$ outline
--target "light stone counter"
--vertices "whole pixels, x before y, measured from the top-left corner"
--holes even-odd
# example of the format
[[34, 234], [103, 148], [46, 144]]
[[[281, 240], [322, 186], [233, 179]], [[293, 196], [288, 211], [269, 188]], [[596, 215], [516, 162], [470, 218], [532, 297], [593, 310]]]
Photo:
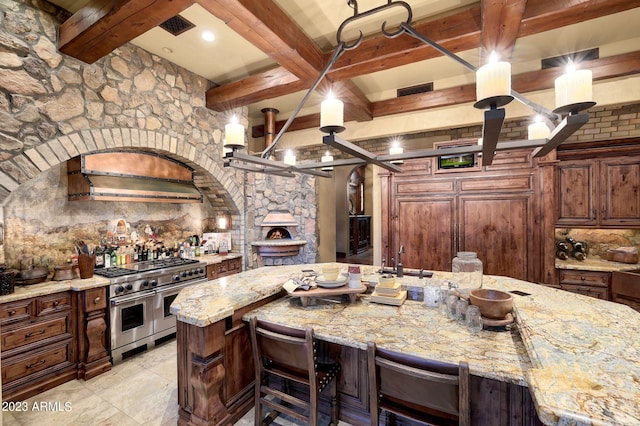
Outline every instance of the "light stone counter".
[[555, 267], [558, 269], [564, 269], [607, 272], [620, 271], [627, 271], [640, 269], [640, 264], [631, 264], [608, 261], [598, 257], [589, 257], [583, 261], [580, 261], [576, 259], [561, 260], [556, 258], [555, 263]]
[[230, 252], [225, 256], [221, 256], [218, 254], [207, 254], [194, 258], [197, 260], [204, 262], [208, 264], [215, 264], [223, 262], [223, 261], [242, 257], [242, 255], [237, 253]]
[[78, 279], [59, 281], [47, 281], [36, 284], [21, 286], [15, 286], [15, 290], [12, 294], [0, 296], [0, 303], [4, 303], [57, 293], [70, 290], [77, 291], [82, 291], [98, 287], [103, 287], [109, 285], [109, 279], [95, 275], [91, 278], [85, 279]]
[[[304, 308], [294, 305], [287, 297], [246, 314], [245, 318], [254, 315], [282, 324], [301, 327], [312, 326], [321, 339], [363, 349], [369, 340], [387, 348], [450, 362], [468, 361], [472, 374], [528, 386], [535, 401], [540, 419], [546, 424], [579, 425], [640, 424], [640, 339], [640, 314], [629, 307], [505, 277], [484, 276], [483, 286], [508, 291], [519, 290], [530, 295], [514, 295], [517, 330], [498, 332], [484, 330], [477, 334], [469, 333], [464, 327], [439, 315], [436, 309], [427, 307], [421, 302], [406, 301], [401, 307], [381, 305], [369, 302], [366, 295], [353, 305], [320, 304]], [[170, 309], [181, 321], [203, 327], [225, 318], [240, 308], [279, 292], [282, 284], [292, 275], [304, 269], [320, 270], [322, 265], [296, 265], [261, 268], [186, 288], [179, 295]], [[432, 279], [401, 278], [403, 285], [420, 287], [445, 283], [452, 275], [446, 272], [436, 272]], [[363, 267], [363, 280], [369, 276], [373, 268]]]

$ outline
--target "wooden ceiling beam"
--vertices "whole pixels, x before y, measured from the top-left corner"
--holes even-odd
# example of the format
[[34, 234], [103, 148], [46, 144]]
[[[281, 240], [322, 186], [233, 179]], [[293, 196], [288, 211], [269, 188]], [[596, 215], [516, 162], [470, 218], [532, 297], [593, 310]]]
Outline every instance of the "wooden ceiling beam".
[[[198, 3], [248, 41], [268, 55], [309, 87], [324, 68], [327, 59], [317, 45], [271, 0], [197, 0]], [[370, 103], [363, 92], [354, 84], [350, 82], [335, 83], [332, 78], [327, 78], [325, 84], [334, 84], [348, 101], [346, 108], [350, 109], [352, 114], [362, 120], [371, 120]], [[227, 95], [235, 91], [224, 89], [214, 88], [207, 92], [207, 105], [216, 110], [226, 104], [248, 105], [242, 102], [238, 97], [232, 99]], [[282, 88], [273, 89], [273, 79], [262, 79], [263, 83], [261, 87], [256, 85], [260, 78], [254, 80], [235, 82], [235, 90], [241, 87], [246, 98], [245, 82], [255, 89], [254, 94], [262, 94], [264, 100], [274, 97], [261, 91], [281, 92]], [[287, 90], [300, 91], [300, 84], [294, 83], [288, 77]]]
[[[371, 38], [365, 39], [357, 49], [347, 52], [337, 60], [328, 75], [333, 82], [340, 81], [416, 62], [441, 56], [439, 52], [411, 37], [399, 37], [391, 40], [381, 35]], [[634, 3], [627, 0], [539, 0], [528, 0], [519, 28], [518, 38], [535, 34], [637, 7]], [[482, 23], [481, 6], [476, 6], [433, 20], [414, 23], [416, 30], [454, 53], [480, 47]], [[225, 97], [233, 99], [233, 91], [230, 87]], [[261, 97], [257, 87], [257, 100], [265, 100], [271, 97]], [[226, 92], [226, 85], [216, 89], [220, 93]], [[325, 54], [325, 58], [330, 58], [331, 52]]]
[[251, 76], [225, 85], [212, 88], [206, 92], [206, 104], [207, 108], [220, 112], [224, 112], [237, 107], [254, 103], [266, 99], [270, 99], [308, 89], [310, 84], [307, 81], [301, 80], [289, 71], [282, 67], [277, 68], [257, 74]]
[[[380, 101], [372, 103], [373, 118], [448, 106], [464, 103], [475, 103], [475, 83], [455, 87]], [[640, 51], [618, 55], [585, 62], [583, 67], [591, 70], [595, 81], [626, 76], [640, 73]], [[512, 88], [520, 93], [525, 93], [553, 88], [555, 79], [565, 71], [557, 67], [520, 74], [512, 76]], [[302, 130], [319, 126], [319, 114], [313, 114], [295, 119], [289, 129], [294, 130]], [[264, 137], [264, 131], [261, 126], [255, 126], [253, 130], [253, 138]], [[276, 123], [279, 129], [284, 121]], [[349, 121], [347, 116], [344, 121]]]
[[181, 12], [193, 4], [194, 0], [91, 0], [88, 4], [73, 15], [60, 26], [59, 33], [58, 49], [63, 53], [90, 64], [112, 52], [112, 51]]
[[480, 57], [480, 64], [486, 63], [490, 54], [495, 51], [501, 60], [508, 61], [511, 57], [514, 46], [519, 33], [519, 29], [524, 13], [527, 0], [481, 0], [482, 29]]

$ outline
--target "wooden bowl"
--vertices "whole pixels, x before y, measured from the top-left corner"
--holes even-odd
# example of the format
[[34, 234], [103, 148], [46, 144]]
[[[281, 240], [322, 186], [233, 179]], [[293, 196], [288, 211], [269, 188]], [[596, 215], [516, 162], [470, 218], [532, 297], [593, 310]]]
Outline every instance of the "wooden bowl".
[[470, 303], [479, 307], [480, 312], [483, 317], [494, 319], [504, 319], [511, 311], [513, 307], [513, 298], [511, 294], [502, 291], [489, 289], [475, 289], [470, 291]]

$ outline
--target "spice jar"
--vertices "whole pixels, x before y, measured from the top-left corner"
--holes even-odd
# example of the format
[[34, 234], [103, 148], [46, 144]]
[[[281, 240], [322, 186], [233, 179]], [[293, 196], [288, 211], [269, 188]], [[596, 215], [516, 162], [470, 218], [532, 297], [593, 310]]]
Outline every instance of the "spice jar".
[[456, 257], [452, 260], [452, 271], [453, 275], [452, 280], [457, 284], [459, 289], [458, 291], [467, 295], [471, 290], [481, 288], [482, 286], [483, 265], [481, 260], [477, 256], [476, 252], [458, 252]]

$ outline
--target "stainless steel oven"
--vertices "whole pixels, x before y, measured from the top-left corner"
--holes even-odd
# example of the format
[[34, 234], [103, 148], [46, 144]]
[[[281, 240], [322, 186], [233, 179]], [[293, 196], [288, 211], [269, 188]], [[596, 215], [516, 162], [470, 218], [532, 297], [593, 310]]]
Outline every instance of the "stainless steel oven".
[[109, 278], [111, 283], [109, 287], [110, 347], [112, 362], [117, 363], [131, 355], [152, 347], [162, 341], [172, 338], [176, 330], [176, 319], [168, 310], [182, 288], [202, 282], [206, 282], [206, 264], [191, 259], [171, 258], [159, 260], [135, 263], [118, 267], [96, 270], [95, 273]]
[[175, 332], [176, 328], [176, 319], [174, 315], [170, 313], [170, 307], [180, 291], [186, 287], [194, 284], [194, 282], [188, 282], [183, 284], [158, 288], [154, 297], [154, 304], [153, 308], [154, 318], [153, 322], [154, 334], [158, 338], [160, 338]]
[[153, 314], [155, 293], [152, 289], [144, 292], [138, 292], [128, 297], [124, 297], [116, 298], [111, 300], [110, 319], [111, 340], [112, 356], [115, 361], [121, 361], [123, 353], [142, 345], [151, 343], [148, 337], [153, 335]]

